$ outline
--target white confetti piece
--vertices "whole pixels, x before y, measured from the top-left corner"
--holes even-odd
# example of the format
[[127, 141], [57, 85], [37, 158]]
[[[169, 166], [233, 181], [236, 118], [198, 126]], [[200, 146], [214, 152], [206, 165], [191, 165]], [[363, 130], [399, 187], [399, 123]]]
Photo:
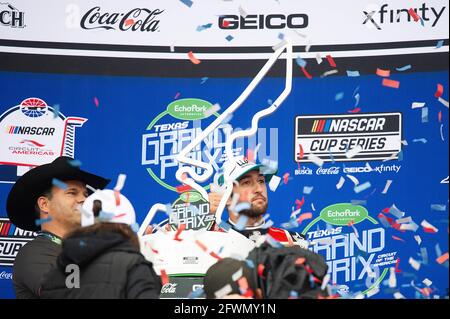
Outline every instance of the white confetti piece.
[[444, 105], [445, 107], [449, 108], [449, 102], [440, 97], [439, 96], [438, 101]]
[[419, 235], [415, 235], [414, 238], [418, 244], [419, 245], [420, 245], [422, 241], [420, 236]]
[[436, 204], [431, 204], [431, 210], [434, 211], [446, 211], [446, 205]]
[[378, 286], [375, 287], [368, 292], [366, 294], [367, 298], [369, 298], [380, 292], [380, 290]]
[[270, 180], [269, 185], [269, 189], [273, 192], [275, 192], [281, 180], [281, 178], [279, 176], [273, 175], [271, 179]]
[[382, 194], [386, 194], [392, 182], [392, 180], [387, 180], [384, 188], [382, 192]]
[[282, 40], [281, 42], [272, 47], [273, 51], [276, 51], [282, 47], [286, 45], [286, 40]]
[[243, 276], [243, 270], [241, 267], [239, 270], [232, 275], [232, 280], [235, 281], [236, 281]]
[[370, 182], [366, 182], [364, 183], [354, 187], [354, 189], [355, 193], [359, 193], [371, 187], [371, 183]]
[[357, 146], [349, 150], [345, 153], [345, 156], [348, 158], [352, 158], [356, 155], [362, 151], [362, 147], [359, 145], [357, 145]]
[[443, 124], [441, 124], [440, 128], [440, 132], [441, 140], [444, 141], [445, 141], [443, 134]]
[[304, 186], [303, 189], [303, 193], [306, 194], [310, 194], [312, 191], [314, 187], [313, 186], [309, 187], [311, 186]]
[[316, 60], [319, 65], [321, 64], [323, 60], [320, 55], [320, 53], [317, 53], [316, 56]]
[[313, 154], [309, 154], [308, 157], [309, 160], [315, 164], [320, 167], [322, 167], [322, 166], [324, 162], [324, 161], [315, 155]]
[[355, 186], [359, 185], [360, 182], [359, 181], [357, 178], [349, 174], [345, 175], [353, 182]]
[[400, 230], [410, 230], [415, 232], [419, 228], [418, 225], [413, 222], [412, 223], [402, 224], [401, 223]]
[[412, 268], [413, 268], [417, 271], [419, 270], [421, 265], [420, 262], [417, 261], [411, 257], [410, 257], [408, 261]]
[[345, 180], [346, 179], [341, 176], [338, 183], [336, 184], [336, 188], [339, 189], [341, 189], [345, 181]]
[[438, 232], [438, 229], [425, 220], [424, 219], [421, 223], [421, 226], [426, 228], [428, 229], [432, 229], [434, 232]]
[[328, 77], [326, 76], [332, 75], [338, 73], [338, 70], [334, 69], [332, 70], [330, 70], [323, 73], [320, 77], [321, 78]]
[[247, 12], [241, 7], [243, 6], [239, 6], [238, 10], [240, 15], [241, 16], [245, 18], [247, 16]]
[[409, 223], [413, 222], [411, 217], [409, 215], [409, 217], [398, 219], [395, 221], [399, 224]]
[[217, 103], [215, 103], [212, 107], [206, 110], [205, 110], [203, 114], [205, 118], [208, 117], [221, 109], [219, 104]]
[[388, 286], [391, 288], [395, 288], [397, 285], [397, 281], [395, 272], [395, 268], [393, 267], [389, 267], [390, 275], [388, 282]]
[[432, 285], [432, 281], [427, 278], [426, 278], [422, 281], [423, 283], [424, 284], [429, 287], [430, 286]]
[[395, 299], [407, 299], [399, 292], [395, 292], [393, 295]]
[[311, 208], [313, 211], [317, 211], [316, 210], [313, 203], [311, 203]]
[[232, 288], [229, 283], [227, 285], [220, 289], [215, 292], [214, 294], [216, 298], [221, 298], [227, 295], [231, 292], [232, 292]]
[[411, 106], [412, 109], [419, 108], [421, 108], [425, 106], [427, 104], [423, 102], [424, 103], [420, 102], [413, 102]]
[[408, 146], [408, 142], [406, 140], [402, 140], [401, 143], [403, 145]]
[[321, 285], [321, 289], [324, 290], [328, 283], [331, 277], [330, 274], [326, 274], [324, 277]]
[[115, 187], [114, 188], [115, 191], [119, 191], [119, 192], [123, 189], [124, 183], [125, 185], [126, 175], [124, 174], [119, 174], [117, 182]]
[[389, 213], [393, 215], [397, 218], [402, 218], [405, 214], [405, 213], [401, 211], [397, 208], [395, 204], [394, 204], [390, 207], [389, 212]]
[[309, 52], [312, 44], [311, 43], [309, 40], [308, 43], [305, 48], [305, 52]]

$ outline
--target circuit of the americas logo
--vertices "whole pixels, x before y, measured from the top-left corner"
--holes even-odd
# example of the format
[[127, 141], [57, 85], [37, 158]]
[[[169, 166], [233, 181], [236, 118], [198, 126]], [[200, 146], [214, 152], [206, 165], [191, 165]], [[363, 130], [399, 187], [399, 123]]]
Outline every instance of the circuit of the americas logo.
[[[393, 159], [398, 159], [398, 155], [401, 150], [402, 130], [402, 114], [397, 112], [395, 113], [376, 113], [329, 115], [319, 115], [297, 116], [295, 119], [295, 162], [314, 162], [313, 158], [317, 157], [324, 161], [359, 161]], [[350, 155], [352, 149], [359, 150]]]
[[27, 243], [35, 238], [36, 234], [31, 231], [26, 231], [16, 227], [15, 225], [10, 222], [8, 218], [0, 218], [0, 266], [13, 266], [14, 261], [20, 249]]

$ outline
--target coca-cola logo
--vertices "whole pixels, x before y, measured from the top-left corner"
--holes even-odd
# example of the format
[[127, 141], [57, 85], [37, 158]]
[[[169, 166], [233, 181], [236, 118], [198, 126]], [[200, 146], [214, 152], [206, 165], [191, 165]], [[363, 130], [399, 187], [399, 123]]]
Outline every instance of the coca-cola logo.
[[156, 9], [152, 10], [144, 8], [135, 8], [125, 13], [113, 12], [115, 13], [102, 12], [100, 7], [96, 6], [86, 12], [82, 18], [80, 24], [82, 28], [87, 30], [96, 29], [116, 30], [116, 28], [122, 31], [129, 31], [154, 32], [159, 30], [159, 24], [160, 20], [158, 18], [165, 10]]
[[339, 174], [340, 168], [341, 167], [332, 166], [334, 167], [325, 168], [319, 167], [316, 171], [316, 175], [332, 175]]
[[166, 283], [161, 289], [161, 293], [164, 294], [172, 294], [176, 293], [176, 288], [178, 284], [174, 283]]
[[0, 279], [12, 280], [12, 273], [9, 273], [5, 271], [1, 271], [3, 272], [0, 272]]

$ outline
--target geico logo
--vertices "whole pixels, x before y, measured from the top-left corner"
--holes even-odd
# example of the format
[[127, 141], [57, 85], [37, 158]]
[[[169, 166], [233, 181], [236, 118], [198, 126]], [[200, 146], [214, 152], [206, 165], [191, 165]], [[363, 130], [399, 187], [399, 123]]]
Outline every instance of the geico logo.
[[247, 15], [246, 17], [235, 15], [227, 15], [219, 17], [219, 22], [218, 24], [221, 29], [278, 29], [291, 28], [289, 29], [306, 28], [308, 25], [308, 15], [304, 14], [292, 14], [288, 15], [280, 14], [270, 14], [268, 15]]
[[360, 216], [360, 212], [358, 211], [351, 211], [348, 209], [344, 210], [346, 211], [328, 211], [327, 213], [328, 217], [355, 217]]
[[23, 245], [23, 243], [16, 242], [10, 241], [0, 241], [0, 255], [2, 256], [6, 256], [15, 257]]
[[308, 237], [308, 239], [313, 238], [323, 237], [327, 236], [340, 234], [342, 231], [342, 227], [338, 227], [336, 228], [321, 230], [310, 232], [307, 233]]
[[364, 118], [342, 119], [333, 119], [328, 132], [357, 132], [378, 131], [382, 131], [385, 123], [386, 119], [382, 117], [377, 118]]
[[343, 172], [346, 173], [353, 173], [370, 172], [374, 170], [370, 167], [366, 166], [367, 167], [344, 167]]
[[154, 125], [155, 131], [158, 132], [173, 130], [180, 129], [184, 129], [188, 127], [189, 122], [187, 121], [183, 122], [181, 122], [168, 124]]

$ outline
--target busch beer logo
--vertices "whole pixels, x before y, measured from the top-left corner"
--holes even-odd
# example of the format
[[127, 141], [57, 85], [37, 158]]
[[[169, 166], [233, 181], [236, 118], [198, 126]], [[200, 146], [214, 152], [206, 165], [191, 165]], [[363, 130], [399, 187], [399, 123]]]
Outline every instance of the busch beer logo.
[[[295, 161], [300, 162], [312, 162], [309, 156], [315, 156], [325, 161], [350, 161], [373, 160], [397, 159], [401, 149], [402, 127], [402, 117], [401, 113], [366, 113], [368, 114], [338, 115], [297, 116], [295, 122]], [[352, 149], [357, 149], [354, 154], [350, 155]]]
[[20, 11], [9, 3], [0, 3], [0, 25], [13, 27], [14, 28], [24, 28], [25, 26], [24, 21], [24, 17], [25, 13]]
[[161, 294], [174, 294], [176, 293], [177, 285], [179, 284], [175, 283], [166, 283], [161, 289]]
[[13, 266], [14, 261], [20, 249], [28, 242], [34, 239], [36, 235], [33, 231], [26, 231], [16, 227], [15, 225], [10, 222], [8, 218], [0, 218], [0, 266]]
[[116, 28], [122, 31], [129, 31], [154, 32], [159, 30], [159, 24], [160, 20], [158, 18], [165, 10], [156, 9], [152, 10], [144, 8], [135, 8], [125, 13], [115, 13], [102, 12], [100, 7], [96, 6], [85, 13], [81, 20], [80, 24], [83, 29], [91, 30], [92, 29], [97, 29], [116, 30]]

